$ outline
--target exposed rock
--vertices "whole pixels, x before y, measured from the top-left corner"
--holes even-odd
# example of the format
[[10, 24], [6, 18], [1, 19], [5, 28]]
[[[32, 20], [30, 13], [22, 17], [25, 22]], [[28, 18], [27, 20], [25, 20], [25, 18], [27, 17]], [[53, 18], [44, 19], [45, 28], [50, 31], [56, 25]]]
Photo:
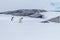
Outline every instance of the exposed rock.
[[40, 23], [49, 23], [49, 21], [43, 21]]
[[60, 16], [53, 18], [47, 21], [58, 23], [60, 23]]
[[46, 12], [48, 12], [46, 10], [34, 9], [19, 9], [21, 10], [9, 11], [5, 12], [1, 12], [0, 14], [5, 14], [17, 16], [27, 16], [37, 18], [43, 18], [43, 15], [39, 13]]

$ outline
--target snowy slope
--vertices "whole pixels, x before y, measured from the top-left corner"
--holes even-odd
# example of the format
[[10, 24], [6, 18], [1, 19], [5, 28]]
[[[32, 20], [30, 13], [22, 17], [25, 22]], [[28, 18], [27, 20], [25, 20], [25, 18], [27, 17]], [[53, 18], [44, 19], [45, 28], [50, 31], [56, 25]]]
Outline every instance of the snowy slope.
[[[42, 21], [43, 19], [32, 18], [28, 17], [24, 17], [24, 18], [22, 23], [18, 23], [19, 21], [20, 16], [19, 18], [19, 16], [15, 16], [14, 21], [10, 21], [10, 20], [12, 16], [10, 15], [0, 15], [0, 40], [60, 40], [60, 24], [56, 23], [47, 23], [49, 24], [40, 23], [41, 19]], [[46, 16], [47, 16], [47, 15], [46, 14]]]
[[42, 14], [46, 16], [43, 16], [46, 18], [42, 20], [47, 20], [60, 16], [60, 12], [46, 12]]

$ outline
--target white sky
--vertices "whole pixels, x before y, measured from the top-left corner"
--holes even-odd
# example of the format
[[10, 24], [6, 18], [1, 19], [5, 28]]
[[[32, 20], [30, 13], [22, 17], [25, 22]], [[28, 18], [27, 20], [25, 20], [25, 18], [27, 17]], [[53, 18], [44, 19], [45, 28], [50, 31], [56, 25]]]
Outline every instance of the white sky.
[[59, 2], [59, 0], [0, 0], [0, 11], [5, 11], [18, 9], [54, 9], [50, 6], [50, 2]]

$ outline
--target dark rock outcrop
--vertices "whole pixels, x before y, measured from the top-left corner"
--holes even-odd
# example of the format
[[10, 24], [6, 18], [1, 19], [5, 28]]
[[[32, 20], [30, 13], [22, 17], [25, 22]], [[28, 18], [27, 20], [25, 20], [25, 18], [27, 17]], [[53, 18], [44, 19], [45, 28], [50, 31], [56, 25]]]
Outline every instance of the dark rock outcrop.
[[27, 16], [35, 18], [43, 18], [43, 15], [39, 13], [48, 12], [46, 10], [34, 9], [19, 9], [21, 10], [9, 11], [5, 12], [1, 12], [0, 14], [5, 14], [17, 16]]

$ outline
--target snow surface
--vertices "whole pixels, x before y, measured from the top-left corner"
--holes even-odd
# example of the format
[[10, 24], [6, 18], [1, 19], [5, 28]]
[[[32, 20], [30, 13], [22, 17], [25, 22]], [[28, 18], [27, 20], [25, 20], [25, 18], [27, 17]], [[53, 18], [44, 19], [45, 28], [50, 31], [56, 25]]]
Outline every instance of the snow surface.
[[[60, 24], [56, 23], [51, 23], [53, 22], [49, 23], [47, 23], [43, 24], [45, 23], [40, 23], [41, 19], [42, 21], [43, 19], [32, 18], [28, 17], [24, 17], [23, 22], [21, 23], [19, 23], [19, 19], [20, 17], [19, 16], [15, 16], [14, 21], [11, 21], [11, 17], [13, 16], [9, 15], [0, 15], [0, 40], [60, 40]], [[48, 16], [46, 15], [46, 17], [50, 17]], [[57, 16], [59, 16], [58, 14]], [[52, 13], [52, 15], [53, 15], [53, 14]]]
[[43, 16], [46, 18], [42, 20], [47, 20], [53, 18], [60, 16], [60, 12], [46, 12], [42, 14], [46, 16]]

